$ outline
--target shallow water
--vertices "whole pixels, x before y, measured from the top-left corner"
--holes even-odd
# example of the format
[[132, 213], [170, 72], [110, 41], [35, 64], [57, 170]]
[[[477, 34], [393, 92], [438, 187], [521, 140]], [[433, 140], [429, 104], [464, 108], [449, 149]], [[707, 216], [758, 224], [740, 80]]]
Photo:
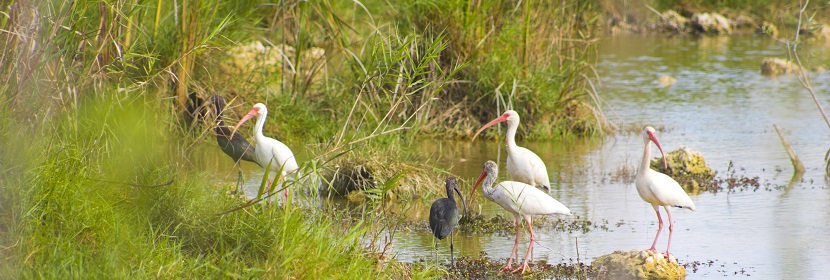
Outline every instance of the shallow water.
[[[661, 129], [657, 135], [666, 153], [684, 145], [700, 152], [722, 178], [732, 162], [737, 175], [760, 178], [763, 187], [756, 191], [705, 193], [692, 196], [697, 212], [674, 208], [672, 212], [675, 224], [671, 250], [681, 263], [698, 262], [713, 264], [698, 266], [696, 272], [689, 271], [692, 279], [739, 275], [760, 278], [814, 279], [830, 275], [830, 243], [824, 241], [830, 234], [830, 191], [823, 172], [823, 157], [830, 145], [830, 132], [810, 96], [792, 76], [769, 78], [760, 75], [760, 60], [767, 56], [786, 57], [785, 46], [763, 36], [740, 36], [711, 38], [665, 37], [634, 36], [606, 37], [600, 43], [598, 72], [601, 78], [598, 86], [604, 112], [616, 124], [652, 125]], [[539, 242], [532, 258], [552, 262], [591, 261], [597, 257], [618, 250], [647, 249], [657, 229], [657, 220], [651, 207], [640, 199], [633, 184], [609, 180], [622, 167], [636, 169], [642, 156], [643, 143], [638, 134], [623, 133], [602, 139], [570, 139], [533, 143], [519, 140], [519, 144], [533, 150], [546, 162], [553, 186], [552, 195], [579, 216], [599, 224], [607, 224], [608, 230], [594, 229], [589, 232], [561, 233], [545, 227], [535, 227]], [[462, 179], [461, 187], [466, 197], [485, 160], [499, 160], [502, 179], [507, 176], [504, 166], [505, 150], [501, 143], [483, 139], [475, 142], [428, 142], [418, 148]], [[513, 245], [513, 236], [456, 232], [455, 238], [456, 256], [477, 256], [483, 251], [495, 259], [506, 259]], [[400, 231], [395, 238], [393, 252], [400, 261], [434, 260], [433, 239], [429, 231]], [[772, 124], [779, 125], [808, 170], [802, 180], [786, 189], [793, 169]], [[827, 73], [813, 77], [814, 86], [824, 107], [830, 109], [830, 80]], [[475, 210], [488, 215], [510, 215], [478, 193]], [[438, 242], [438, 253], [442, 263], [450, 256], [447, 242]], [[217, 170], [229, 170], [224, 178], [235, 180], [236, 174], [226, 161], [218, 163]], [[243, 164], [248, 178], [258, 178], [262, 173], [252, 164]], [[660, 75], [670, 75], [678, 80], [666, 88], [656, 82]], [[413, 212], [411, 219], [426, 220], [429, 204]], [[658, 243], [658, 250], [665, 250], [668, 232], [666, 227]], [[523, 257], [528, 239], [525, 231], [518, 253]], [[247, 192], [252, 195], [258, 180], [249, 180]], [[815, 54], [827, 53], [827, 47], [812, 47]]]
[[[600, 44], [600, 62], [597, 69], [601, 78], [600, 95], [604, 100], [603, 109], [611, 120], [619, 124], [646, 124], [665, 128], [657, 134], [666, 153], [683, 145], [702, 152], [708, 164], [724, 177], [731, 161], [738, 175], [761, 178], [762, 188], [756, 191], [705, 193], [692, 197], [697, 207], [696, 212], [676, 208], [672, 210], [675, 226], [671, 250], [681, 263], [712, 261], [712, 265], [702, 265], [689, 277], [696, 279], [740, 275], [755, 278], [813, 279], [830, 275], [830, 243], [824, 241], [830, 232], [830, 192], [823, 173], [823, 157], [830, 145], [830, 132], [811, 98], [794, 77], [769, 78], [760, 75], [760, 60], [767, 56], [786, 56], [784, 46], [766, 37], [752, 36], [705, 38], [627, 36], [606, 38]], [[607, 222], [608, 230], [594, 229], [587, 233], [563, 233], [537, 227], [539, 244], [534, 251], [534, 259], [554, 261], [589, 260], [616, 250], [647, 249], [657, 229], [657, 220], [651, 207], [640, 199], [633, 184], [607, 180], [622, 167], [636, 168], [641, 159], [643, 143], [638, 134], [622, 134], [599, 140], [572, 140], [537, 143], [518, 142], [537, 153], [546, 162], [554, 188], [551, 194], [579, 216], [600, 224]], [[441, 161], [466, 180], [462, 187], [467, 194], [484, 161], [499, 158], [502, 178], [506, 176], [503, 164], [506, 155], [503, 146], [490, 140], [477, 140], [476, 144], [447, 142], [441, 144]], [[513, 236], [456, 233], [456, 254], [477, 256], [483, 250], [492, 258], [506, 258], [512, 248]], [[395, 244], [397, 257], [402, 260], [434, 259], [430, 232], [407, 232], [399, 236]], [[807, 169], [803, 180], [786, 189], [793, 170], [787, 155], [772, 125], [780, 126]], [[830, 83], [826, 73], [812, 78], [824, 108], [830, 107]], [[510, 215], [479, 195], [476, 201], [486, 215]], [[655, 81], [661, 74], [677, 78], [676, 84], [664, 88]], [[439, 242], [440, 258], [449, 258], [447, 242]], [[668, 232], [665, 228], [658, 243], [658, 250], [665, 250]], [[424, 152], [436, 153], [435, 144], [422, 146]], [[521, 257], [528, 239], [525, 231], [520, 248]], [[812, 51], [821, 54], [827, 48], [815, 47]]]

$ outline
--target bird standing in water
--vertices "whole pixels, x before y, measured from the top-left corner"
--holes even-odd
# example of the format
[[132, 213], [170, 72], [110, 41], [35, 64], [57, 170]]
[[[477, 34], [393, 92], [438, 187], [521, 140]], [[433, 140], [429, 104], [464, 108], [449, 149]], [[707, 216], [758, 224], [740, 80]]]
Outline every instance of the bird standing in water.
[[668, 217], [669, 223], [669, 234], [667, 248], [665, 253], [665, 257], [671, 260], [670, 247], [673, 230], [673, 223], [670, 211], [670, 207], [686, 208], [695, 211], [695, 206], [692, 200], [675, 180], [664, 174], [650, 169], [651, 147], [650, 143], [653, 141], [660, 151], [663, 159], [664, 165], [668, 166], [662, 148], [656, 136], [656, 131], [651, 127], [647, 127], [642, 131], [642, 136], [645, 146], [642, 162], [635, 179], [636, 188], [640, 197], [645, 201], [651, 204], [655, 211], [659, 222], [657, 231], [652, 246], [647, 250], [655, 251], [656, 242], [663, 227], [663, 221], [660, 214], [659, 206], [663, 206]]
[[[270, 171], [280, 172], [280, 178], [285, 179], [288, 175], [295, 178], [299, 177], [297, 173], [299, 168], [293, 153], [285, 144], [275, 139], [263, 135], [263, 128], [267, 115], [267, 109], [265, 105], [261, 103], [257, 103], [252, 108], [239, 122], [234, 128], [231, 134], [233, 136], [240, 126], [245, 122], [257, 115], [257, 120], [254, 129], [254, 140], [256, 141], [255, 152], [255, 159], [258, 164], [264, 168], [270, 166]], [[267, 192], [270, 196], [271, 184], [268, 184]], [[286, 187], [285, 192], [285, 197], [288, 198], [288, 190]]]
[[[509, 270], [515, 272], [521, 269], [522, 273], [528, 268], [527, 262], [533, 250], [533, 244], [537, 239], [532, 227], [532, 215], [550, 215], [557, 214], [572, 215], [571, 211], [561, 203], [544, 192], [526, 183], [511, 181], [504, 181], [499, 183], [495, 183], [498, 176], [498, 167], [496, 163], [492, 161], [487, 161], [484, 165], [482, 173], [476, 182], [470, 196], [470, 200], [468, 204], [472, 205], [472, 203], [476, 190], [481, 184], [483, 193], [487, 198], [513, 214], [516, 228], [516, 236], [513, 249], [505, 267], [499, 271]], [[520, 231], [522, 218], [527, 222], [530, 233], [530, 240], [523, 264], [521, 266], [514, 269], [511, 266], [514, 256], [518, 257], [518, 245], [520, 237]]]
[[549, 176], [547, 172], [545, 164], [540, 157], [530, 150], [517, 145], [515, 139], [520, 120], [518, 113], [512, 110], [508, 110], [502, 115], [486, 124], [475, 133], [473, 140], [485, 129], [498, 123], [507, 122], [507, 128], [505, 142], [507, 150], [506, 168], [512, 180], [525, 183], [535, 187], [539, 186], [545, 189], [549, 192], [550, 188]]
[[[458, 194], [463, 205], [465, 201], [458, 187], [458, 183], [456, 177], [448, 177], [445, 186], [447, 194], [447, 198], [441, 198], [433, 202], [430, 209], [429, 218], [429, 226], [435, 238], [442, 240], [450, 235], [451, 263], [455, 263], [453, 255], [454, 249], [452, 233], [460, 218], [456, 200], [455, 201], [454, 192]], [[466, 214], [467, 208], [465, 203], [464, 208]]]
[[241, 135], [234, 135], [231, 138], [232, 130], [231, 132], [232, 127], [225, 126], [223, 119], [224, 111], [226, 104], [225, 100], [221, 96], [215, 95], [210, 98], [210, 103], [214, 104], [216, 112], [216, 121], [214, 129], [218, 146], [227, 155], [233, 159], [238, 170], [237, 192], [239, 192], [242, 179], [242, 173], [240, 163], [242, 160], [256, 163], [255, 156], [255, 148], [250, 143], [250, 142]]

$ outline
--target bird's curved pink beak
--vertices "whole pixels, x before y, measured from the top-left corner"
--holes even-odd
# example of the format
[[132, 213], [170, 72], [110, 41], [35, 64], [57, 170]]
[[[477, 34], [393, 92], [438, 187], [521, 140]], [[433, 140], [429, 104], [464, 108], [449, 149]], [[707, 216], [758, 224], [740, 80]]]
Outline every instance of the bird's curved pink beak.
[[233, 136], [240, 126], [245, 122], [255, 116], [258, 115], [259, 111], [257, 107], [254, 107], [251, 111], [242, 118], [234, 128], [231, 133], [230, 138], [233, 139]]
[[486, 171], [483, 171], [482, 173], [475, 183], [471, 193], [467, 204], [471, 206], [474, 198], [474, 196], [478, 187], [487, 175]]
[[474, 136], [471, 141], [474, 141], [479, 134], [484, 130], [489, 127], [501, 122], [506, 122], [508, 117], [507, 114], [504, 114], [500, 116], [484, 125], [483, 127], [478, 130]]
[[664, 162], [664, 168], [667, 168], [667, 161], [666, 161], [664, 153], [660, 144], [656, 136], [653, 132], [649, 132], [648, 135], [650, 140], [655, 143], [657, 147], [661, 153], [661, 156]]

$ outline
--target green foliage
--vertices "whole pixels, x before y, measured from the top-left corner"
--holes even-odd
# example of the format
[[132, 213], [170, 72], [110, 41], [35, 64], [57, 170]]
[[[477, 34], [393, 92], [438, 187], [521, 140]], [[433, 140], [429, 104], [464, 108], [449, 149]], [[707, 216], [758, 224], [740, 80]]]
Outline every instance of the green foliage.
[[[394, 228], [395, 220], [384, 223], [347, 222], [339, 213], [268, 208], [255, 203], [246, 207], [207, 183], [207, 174], [191, 169], [190, 150], [207, 130], [205, 125], [180, 125], [187, 93], [204, 99], [218, 93], [233, 101], [226, 115], [234, 119], [254, 101], [266, 103], [270, 109], [265, 133], [309, 153], [312, 170], [333, 170], [331, 161], [342, 156], [344, 161], [367, 156], [366, 142], [389, 149], [368, 154], [382, 187], [366, 192], [382, 201], [410, 190], [428, 194], [442, 185], [426, 160], [403, 152], [419, 136], [467, 137], [480, 123], [510, 106], [522, 112], [526, 131], [535, 139], [568, 133], [591, 134], [602, 128], [586, 124], [573, 108], [583, 108], [593, 59], [590, 20], [581, 16], [591, 4], [527, 2], [516, 8], [511, 1], [481, 2], [472, 8], [467, 1], [277, 1], [82, 1], [10, 1], [0, 8], [0, 189], [0, 249], [4, 257], [0, 273], [18, 278], [332, 278], [414, 278], [435, 276], [433, 267], [409, 266], [382, 260], [388, 243], [378, 255], [380, 235], [368, 236], [373, 245], [361, 244], [371, 232]], [[272, 52], [243, 61], [243, 68], [227, 66], [236, 59], [236, 47], [257, 42]], [[363, 213], [367, 221], [376, 221], [378, 213]]]
[[[79, 278], [300, 278], [304, 279], [337, 278], [390, 278], [394, 275], [429, 276], [431, 272], [418, 268], [411, 269], [390, 260], [381, 265], [364, 246], [362, 240], [370, 228], [361, 222], [341, 223], [337, 212], [323, 213], [256, 205], [223, 215], [215, 215], [240, 203], [233, 198], [223, 194], [223, 188], [207, 184], [208, 174], [188, 169], [187, 157], [173, 151], [179, 151], [176, 135], [168, 126], [150, 125], [155, 122], [171, 122], [174, 115], [163, 113], [168, 106], [157, 102], [107, 97], [87, 97], [79, 102], [79, 109], [52, 116], [45, 126], [12, 125], [20, 120], [3, 118], [0, 124], [2, 128], [0, 158], [4, 165], [0, 178], [0, 245], [5, 259], [0, 266], [0, 274], [18, 278], [45, 278], [56, 279]], [[34, 130], [36, 135], [27, 144], [12, 138]], [[170, 185], [150, 186], [173, 179]]]
[[512, 1], [435, 1], [411, 0], [399, 11], [402, 15], [400, 22], [415, 30], [424, 30], [428, 34], [446, 34], [448, 46], [438, 62], [442, 66], [463, 61], [467, 66], [459, 72], [458, 79], [470, 82], [453, 85], [443, 98], [463, 105], [466, 111], [460, 115], [480, 121], [487, 121], [509, 109], [517, 110], [523, 118], [522, 135], [532, 138], [546, 139], [570, 131], [577, 134], [591, 134], [604, 132], [603, 119], [596, 120], [594, 114], [587, 114], [574, 108], [583, 106], [585, 98], [592, 93], [588, 83], [588, 75], [594, 76], [592, 65], [595, 59], [594, 41], [591, 34], [593, 5], [579, 1], [558, 3], [525, 1], [518, 4]]

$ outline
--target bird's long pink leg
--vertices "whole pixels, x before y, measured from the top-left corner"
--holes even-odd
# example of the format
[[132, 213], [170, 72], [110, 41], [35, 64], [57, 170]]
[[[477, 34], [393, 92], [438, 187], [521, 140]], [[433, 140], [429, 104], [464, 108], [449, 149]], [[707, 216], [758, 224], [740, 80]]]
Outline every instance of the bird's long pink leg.
[[528, 267], [528, 261], [533, 249], [533, 245], [536, 240], [536, 237], [534, 232], [532, 228], [532, 223], [530, 219], [529, 217], [527, 220], [530, 233], [530, 240], [528, 248], [522, 265], [511, 272], [515, 272], [521, 269], [521, 273], [523, 274]]
[[[285, 202], [283, 206], [285, 207], [283, 208], [287, 208], [289, 201], [289, 189], [287, 187], [283, 186], [285, 189], [284, 190], [284, 194]], [[282, 184], [284, 185], [286, 183]], [[284, 182], [286, 181], [282, 181]]]
[[669, 224], [669, 234], [667, 248], [665, 255], [666, 258], [669, 259], [671, 258], [670, 250], [670, 246], [672, 238], [673, 228], [673, 223], [669, 208], [670, 207], [666, 206], [664, 207], [667, 213]]
[[518, 256], [517, 255], [518, 246], [520, 237], [520, 232], [521, 224], [519, 219], [515, 217], [514, 222], [515, 227], [516, 225], [516, 235], [513, 249], [512, 250], [510, 257], [508, 258], [507, 265], [498, 271], [500, 272], [508, 270], [512, 270], [512, 266], [511, 266], [513, 258], [514, 255]]
[[653, 243], [650, 248], [649, 251], [655, 251], [656, 249], [656, 243], [660, 233], [664, 225], [660, 214], [658, 206], [655, 205], [654, 208], [659, 221], [658, 230], [655, 236]]

